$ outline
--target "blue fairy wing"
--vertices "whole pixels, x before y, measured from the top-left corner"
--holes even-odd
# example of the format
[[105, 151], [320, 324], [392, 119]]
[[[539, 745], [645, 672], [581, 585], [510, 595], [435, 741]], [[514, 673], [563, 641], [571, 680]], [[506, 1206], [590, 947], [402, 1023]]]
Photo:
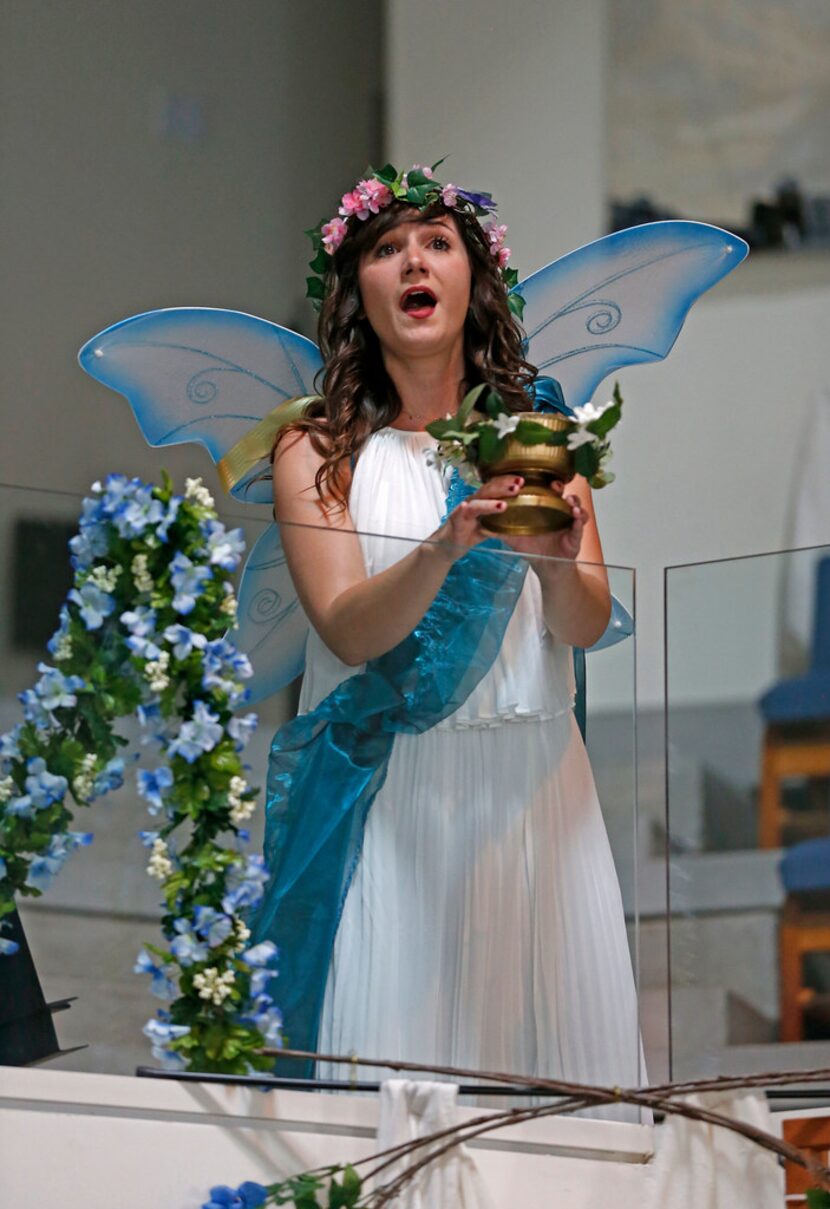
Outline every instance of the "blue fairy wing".
[[[154, 447], [195, 441], [205, 447], [216, 463], [265, 415], [290, 398], [313, 393], [313, 379], [322, 362], [318, 348], [312, 341], [279, 325], [245, 313], [211, 308], [175, 308], [148, 312], [119, 322], [90, 339], [79, 352], [80, 365], [93, 377], [127, 397], [145, 439]], [[255, 467], [231, 490], [234, 497], [253, 503], [271, 502], [271, 476], [258, 477], [265, 465]]]
[[611, 614], [606, 629], [601, 637], [590, 647], [586, 649], [587, 653], [593, 653], [613, 646], [634, 634], [634, 622], [632, 616], [616, 597], [611, 595]]
[[543, 267], [516, 287], [525, 299], [524, 326], [527, 333], [527, 360], [560, 384], [566, 404], [571, 408], [588, 403], [598, 385], [608, 374], [627, 365], [660, 360], [667, 356], [694, 301], [740, 263], [748, 253], [748, 245], [740, 238], [717, 227], [690, 221], [667, 221], [638, 226], [599, 239]]
[[232, 635], [235, 646], [250, 657], [255, 675], [245, 684], [249, 691], [248, 701], [255, 703], [263, 700], [284, 687], [302, 673], [304, 667], [305, 647], [309, 624], [297, 597], [284, 555], [278, 526], [272, 523], [259, 537], [252, 548], [244, 566], [238, 590], [237, 628]]
[[[311, 394], [321, 359], [316, 345], [299, 334], [257, 317], [239, 312], [207, 308], [176, 308], [149, 312], [116, 323], [88, 341], [78, 354], [81, 366], [93, 377], [127, 397], [141, 431], [150, 446], [195, 442], [204, 446], [216, 463], [264, 416], [293, 397]], [[255, 673], [249, 684], [252, 699], [260, 701], [288, 683], [302, 672], [308, 625], [286, 566], [277, 525], [272, 525], [259, 537], [248, 558], [239, 583], [238, 629], [233, 635], [236, 646], [250, 657]], [[271, 476], [258, 477], [268, 464], [255, 465], [233, 488], [231, 494], [249, 503], [271, 503]]]

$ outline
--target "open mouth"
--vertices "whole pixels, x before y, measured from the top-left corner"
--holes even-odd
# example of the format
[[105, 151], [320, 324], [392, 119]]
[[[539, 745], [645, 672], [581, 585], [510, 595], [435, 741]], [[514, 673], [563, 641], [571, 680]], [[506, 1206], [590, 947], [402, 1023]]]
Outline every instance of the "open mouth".
[[416, 317], [425, 317], [433, 312], [437, 304], [437, 299], [430, 289], [420, 287], [407, 290], [401, 298], [400, 306], [406, 313]]

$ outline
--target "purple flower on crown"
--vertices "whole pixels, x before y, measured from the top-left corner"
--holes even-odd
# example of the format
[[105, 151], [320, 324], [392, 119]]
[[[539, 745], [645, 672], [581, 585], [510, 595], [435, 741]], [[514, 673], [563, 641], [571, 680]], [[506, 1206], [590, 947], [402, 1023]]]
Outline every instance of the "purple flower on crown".
[[488, 212], [496, 210], [496, 203], [491, 194], [471, 191], [456, 188], [457, 196]]

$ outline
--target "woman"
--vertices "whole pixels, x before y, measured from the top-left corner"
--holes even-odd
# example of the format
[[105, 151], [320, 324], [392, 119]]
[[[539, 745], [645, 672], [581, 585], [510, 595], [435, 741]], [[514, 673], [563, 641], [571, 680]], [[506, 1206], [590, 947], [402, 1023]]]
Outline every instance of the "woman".
[[[502, 228], [477, 222], [483, 197], [435, 184], [410, 201], [379, 194], [376, 176], [345, 196], [339, 219], [321, 229], [326, 268], [320, 324], [324, 398], [278, 439], [273, 460], [274, 496], [286, 557], [311, 626], [299, 718], [275, 737], [270, 782], [268, 855], [278, 869], [259, 928], [283, 949], [281, 995], [299, 995], [287, 1040], [329, 1051], [627, 1084], [639, 1081], [637, 1011], [619, 891], [587, 758], [572, 712], [572, 645], [591, 646], [607, 625], [610, 601], [601, 552], [587, 484], [575, 478], [567, 496], [574, 522], [566, 532], [509, 541], [514, 550], [559, 558], [532, 566], [493, 550], [481, 521], [502, 510], [522, 485], [518, 476], [498, 476], [467, 497], [426, 454], [435, 447], [424, 426], [456, 408], [465, 392], [482, 380], [496, 387], [513, 410], [527, 410], [536, 372], [522, 360], [521, 333], [508, 308]], [[357, 803], [337, 842], [309, 857], [321, 814], [309, 796], [331, 798], [337, 814], [340, 788]], [[331, 903], [319, 945], [317, 887]], [[319, 996], [304, 994], [316, 960]], [[370, 765], [361, 788], [342, 788]]]

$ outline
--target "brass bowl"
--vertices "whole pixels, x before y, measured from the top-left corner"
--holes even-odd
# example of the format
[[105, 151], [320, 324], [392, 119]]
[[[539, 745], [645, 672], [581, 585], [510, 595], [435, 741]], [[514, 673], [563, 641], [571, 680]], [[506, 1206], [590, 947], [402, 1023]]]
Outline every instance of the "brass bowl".
[[[507, 506], [502, 512], [488, 516], [481, 521], [482, 527], [493, 533], [516, 535], [536, 535], [568, 527], [573, 522], [570, 506], [550, 486], [554, 481], [567, 482], [574, 474], [572, 453], [563, 445], [527, 445], [509, 436], [502, 456], [498, 461], [478, 464], [479, 474], [485, 482], [496, 475], [519, 474], [525, 481], [518, 494], [507, 501]], [[569, 431], [573, 422], [562, 415], [534, 412], [519, 413], [520, 417], [530, 419], [555, 432]]]

